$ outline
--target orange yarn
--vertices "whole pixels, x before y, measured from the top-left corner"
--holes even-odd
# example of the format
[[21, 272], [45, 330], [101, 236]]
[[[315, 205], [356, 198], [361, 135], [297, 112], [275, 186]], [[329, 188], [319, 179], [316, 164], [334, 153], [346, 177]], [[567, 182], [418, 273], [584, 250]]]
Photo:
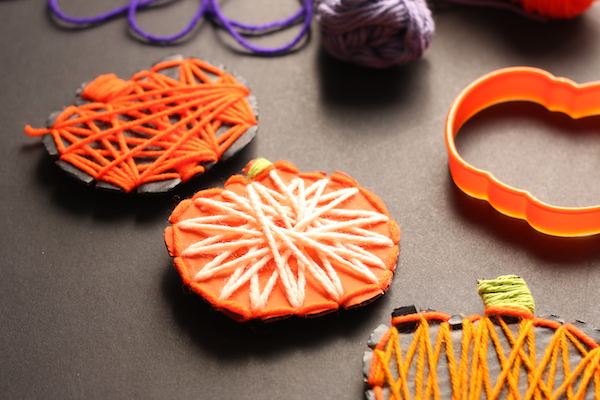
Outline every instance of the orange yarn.
[[51, 134], [60, 158], [96, 180], [109, 183], [129, 192], [147, 183], [170, 180], [185, 181], [205, 171], [206, 164], [218, 161], [228, 148], [258, 122], [246, 98], [250, 91], [232, 76], [202, 61], [192, 58], [184, 60], [172, 60], [159, 63], [149, 70], [136, 73], [130, 80], [122, 80], [113, 74], [101, 75], [83, 89], [81, 97], [94, 102], [78, 106], [68, 106], [48, 129], [25, 128], [26, 134], [34, 136]]
[[[440, 399], [443, 388], [438, 379], [438, 373], [448, 375], [453, 400], [498, 399], [578, 399], [591, 398], [600, 399], [600, 345], [572, 325], [563, 325], [555, 321], [531, 317], [519, 318], [518, 325], [509, 324], [501, 314], [499, 306], [485, 316], [473, 316], [462, 319], [462, 338], [458, 338], [453, 333], [449, 315], [438, 313], [421, 313], [394, 318], [395, 323], [402, 317], [402, 322], [419, 320], [411, 339], [405, 334], [401, 334], [396, 326], [389, 329], [375, 347], [368, 377], [368, 383], [372, 388], [377, 400], [420, 399]], [[537, 354], [536, 342], [553, 330], [543, 354]], [[507, 312], [514, 314], [515, 308], [508, 308]], [[573, 360], [575, 354], [579, 360], [575, 364]], [[522, 388], [526, 381], [526, 391]]]
[[557, 19], [568, 18], [573, 18], [583, 13], [592, 5], [595, 0], [512, 0], [521, 3], [526, 12], [531, 13], [535, 13]]
[[214, 306], [237, 320], [270, 319], [293, 315], [316, 315], [343, 307], [349, 308], [363, 304], [383, 294], [390, 284], [398, 257], [399, 229], [378, 197], [361, 187], [351, 178], [339, 172], [328, 176], [323, 172], [302, 173], [289, 162], [279, 161], [259, 172], [250, 180], [238, 174], [229, 178], [224, 187], [199, 191], [193, 198], [182, 201], [170, 216], [171, 225], [164, 230], [166, 244], [184, 283]]

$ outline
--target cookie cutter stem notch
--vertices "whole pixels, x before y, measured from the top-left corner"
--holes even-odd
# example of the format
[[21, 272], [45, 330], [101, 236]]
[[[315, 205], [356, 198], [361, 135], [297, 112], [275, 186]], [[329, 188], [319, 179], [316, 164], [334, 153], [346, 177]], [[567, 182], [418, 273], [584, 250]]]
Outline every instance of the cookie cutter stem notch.
[[445, 129], [445, 137], [448, 154], [450, 171], [455, 184], [469, 196], [488, 201], [499, 212], [512, 217], [526, 220], [533, 228], [545, 234], [568, 237], [593, 235], [600, 233], [600, 205], [588, 207], [559, 207], [543, 202], [527, 191], [513, 187], [502, 182], [490, 172], [472, 166], [461, 157], [456, 148], [455, 138], [462, 126], [473, 116], [484, 109], [497, 104], [512, 101], [530, 101], [541, 105], [550, 111], [561, 112], [575, 119], [600, 114], [600, 81], [583, 84], [578, 84], [565, 78], [556, 77], [543, 70], [529, 67], [511, 67], [497, 70], [485, 75], [466, 87], [453, 103], [447, 117]]

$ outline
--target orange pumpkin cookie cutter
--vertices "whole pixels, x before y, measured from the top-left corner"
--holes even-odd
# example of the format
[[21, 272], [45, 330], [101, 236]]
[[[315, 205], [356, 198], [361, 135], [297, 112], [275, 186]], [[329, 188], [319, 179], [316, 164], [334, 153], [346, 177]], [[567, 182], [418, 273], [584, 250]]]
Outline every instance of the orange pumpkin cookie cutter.
[[347, 175], [337, 172], [328, 176], [322, 172], [302, 173], [290, 162], [280, 161], [273, 164], [261, 158], [250, 163], [244, 170], [248, 176], [234, 175], [222, 187], [199, 191], [193, 198], [182, 201], [173, 212], [164, 236], [170, 254], [185, 284], [215, 307], [238, 321], [253, 319], [269, 320], [292, 315], [311, 316], [333, 311], [341, 307], [350, 308], [368, 303], [383, 294], [391, 282], [399, 253], [400, 229], [388, 213], [382, 201]]
[[462, 126], [473, 116], [484, 109], [497, 104], [512, 101], [530, 101], [541, 105], [550, 111], [560, 112], [577, 119], [600, 114], [600, 82], [594, 82], [579, 84], [565, 78], [556, 77], [544, 70], [528, 67], [512, 67], [497, 70], [485, 75], [466, 87], [453, 103], [447, 117], [445, 129], [445, 137], [449, 160], [450, 171], [455, 184], [464, 192], [473, 197], [487, 201], [498, 211], [509, 216], [525, 220], [535, 229], [546, 234], [565, 237], [594, 235], [600, 233], [600, 205], [585, 207], [560, 207], [543, 202], [528, 191], [516, 188], [502, 182], [490, 172], [472, 166], [461, 157], [456, 148], [455, 138]]

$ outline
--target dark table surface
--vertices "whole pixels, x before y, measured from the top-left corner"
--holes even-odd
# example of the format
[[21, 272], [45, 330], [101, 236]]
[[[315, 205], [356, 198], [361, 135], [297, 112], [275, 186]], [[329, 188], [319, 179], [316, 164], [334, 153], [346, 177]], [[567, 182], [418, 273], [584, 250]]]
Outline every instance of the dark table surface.
[[[544, 236], [523, 222], [500, 215], [484, 202], [471, 199], [455, 188], [449, 176], [443, 137], [444, 117], [455, 95], [472, 80], [494, 69], [514, 65], [537, 66], [579, 82], [600, 80], [600, 4], [577, 20], [544, 24], [494, 10], [452, 8], [436, 12], [437, 34], [424, 59], [405, 67], [379, 72], [337, 63], [321, 51], [317, 30], [301, 50], [281, 58], [253, 57], [231, 50], [231, 39], [206, 24], [180, 45], [161, 47], [143, 44], [130, 37], [124, 18], [92, 29], [76, 31], [62, 29], [50, 20], [42, 0], [5, 0], [0, 2], [0, 124], [0, 217], [4, 227], [0, 234], [0, 398], [285, 399], [359, 399], [362, 395], [361, 356], [370, 331], [387, 320], [394, 306], [413, 304], [451, 313], [482, 313], [482, 305], [476, 293], [476, 279], [516, 273], [526, 278], [538, 303], [538, 315], [554, 313], [568, 320], [581, 319], [600, 328], [600, 237], [569, 239]], [[303, 170], [345, 171], [382, 198], [403, 230], [398, 270], [388, 293], [370, 306], [314, 319], [292, 319], [277, 323], [240, 325], [219, 314], [184, 289], [165, 249], [161, 235], [173, 206], [199, 189], [218, 186], [257, 156], [291, 160]], [[143, 198], [94, 191], [68, 177], [50, 161], [40, 142], [21, 133], [26, 123], [42, 127], [49, 113], [71, 103], [76, 87], [101, 73], [113, 72], [124, 78], [166, 56], [179, 53], [222, 64], [245, 78], [260, 103], [260, 134], [248, 149], [203, 177], [189, 182], [168, 195]], [[469, 161], [555, 204], [581, 206], [600, 203], [600, 117], [576, 121], [529, 104], [510, 104], [492, 108], [472, 120], [459, 136], [459, 149]], [[257, 2], [226, 1], [224, 11], [252, 23], [290, 14], [298, 4], [294, 1], [261, 0]], [[141, 15], [141, 24], [157, 33], [169, 33], [180, 27], [198, 1], [189, 1]], [[60, 1], [65, 10], [74, 14], [91, 14], [125, 1]], [[283, 42], [290, 34], [258, 40], [262, 45]]]

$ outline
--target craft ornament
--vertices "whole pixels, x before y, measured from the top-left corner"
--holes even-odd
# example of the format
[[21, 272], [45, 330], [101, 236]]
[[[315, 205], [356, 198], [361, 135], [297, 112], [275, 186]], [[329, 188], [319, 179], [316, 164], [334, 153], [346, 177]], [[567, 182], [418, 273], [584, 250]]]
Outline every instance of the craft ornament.
[[197, 175], [202, 174], [215, 163], [227, 159], [240, 150], [254, 138], [257, 128], [256, 102], [250, 91], [233, 76], [201, 60], [176, 56], [154, 65], [151, 69], [138, 72], [129, 80], [122, 80], [114, 74], [101, 75], [82, 88], [78, 95], [84, 104], [68, 107], [50, 117], [47, 129], [24, 128], [28, 135], [41, 136], [48, 153], [57, 159], [57, 165], [73, 176], [87, 184], [95, 182], [97, 188], [144, 193], [165, 192]]
[[533, 317], [533, 299], [524, 281], [516, 276], [504, 276], [493, 280], [480, 282], [479, 290], [486, 306], [485, 315], [455, 316], [429, 310], [420, 312], [413, 306], [398, 308], [392, 315], [392, 328], [381, 325], [373, 332], [368, 342], [369, 349], [363, 356], [363, 370], [367, 386], [366, 398], [371, 400], [430, 399], [527, 399], [572, 399], [587, 400], [600, 399], [600, 330], [592, 329], [580, 320], [568, 325], [554, 315], [544, 318]]
[[455, 138], [461, 128], [468, 120], [481, 111], [496, 104], [513, 101], [530, 101], [541, 105], [550, 111], [561, 112], [573, 118], [577, 119], [600, 114], [600, 82], [577, 84], [565, 78], [558, 78], [543, 70], [529, 67], [512, 67], [491, 72], [472, 83], [456, 98], [448, 114], [445, 127], [445, 136], [451, 174], [454, 181], [459, 188], [470, 196], [488, 201], [495, 209], [506, 215], [525, 220], [538, 231], [555, 236], [584, 236], [600, 233], [600, 205], [588, 207], [560, 207], [551, 205], [540, 200], [527, 191], [513, 187], [502, 182], [490, 172], [472, 166], [461, 157], [456, 147]]
[[224, 187], [200, 191], [192, 198], [179, 203], [170, 218], [171, 225], [164, 230], [166, 244], [184, 283], [214, 306], [237, 320], [261, 319], [265, 320], [293, 315], [307, 316], [320, 314], [339, 309], [360, 306], [382, 295], [390, 284], [398, 259], [400, 231], [379, 198], [359, 185], [347, 175], [337, 172], [329, 176], [322, 172], [301, 173], [290, 162], [280, 161], [272, 164], [262, 158], [250, 163], [245, 169], [247, 176], [235, 175], [226, 182]]

